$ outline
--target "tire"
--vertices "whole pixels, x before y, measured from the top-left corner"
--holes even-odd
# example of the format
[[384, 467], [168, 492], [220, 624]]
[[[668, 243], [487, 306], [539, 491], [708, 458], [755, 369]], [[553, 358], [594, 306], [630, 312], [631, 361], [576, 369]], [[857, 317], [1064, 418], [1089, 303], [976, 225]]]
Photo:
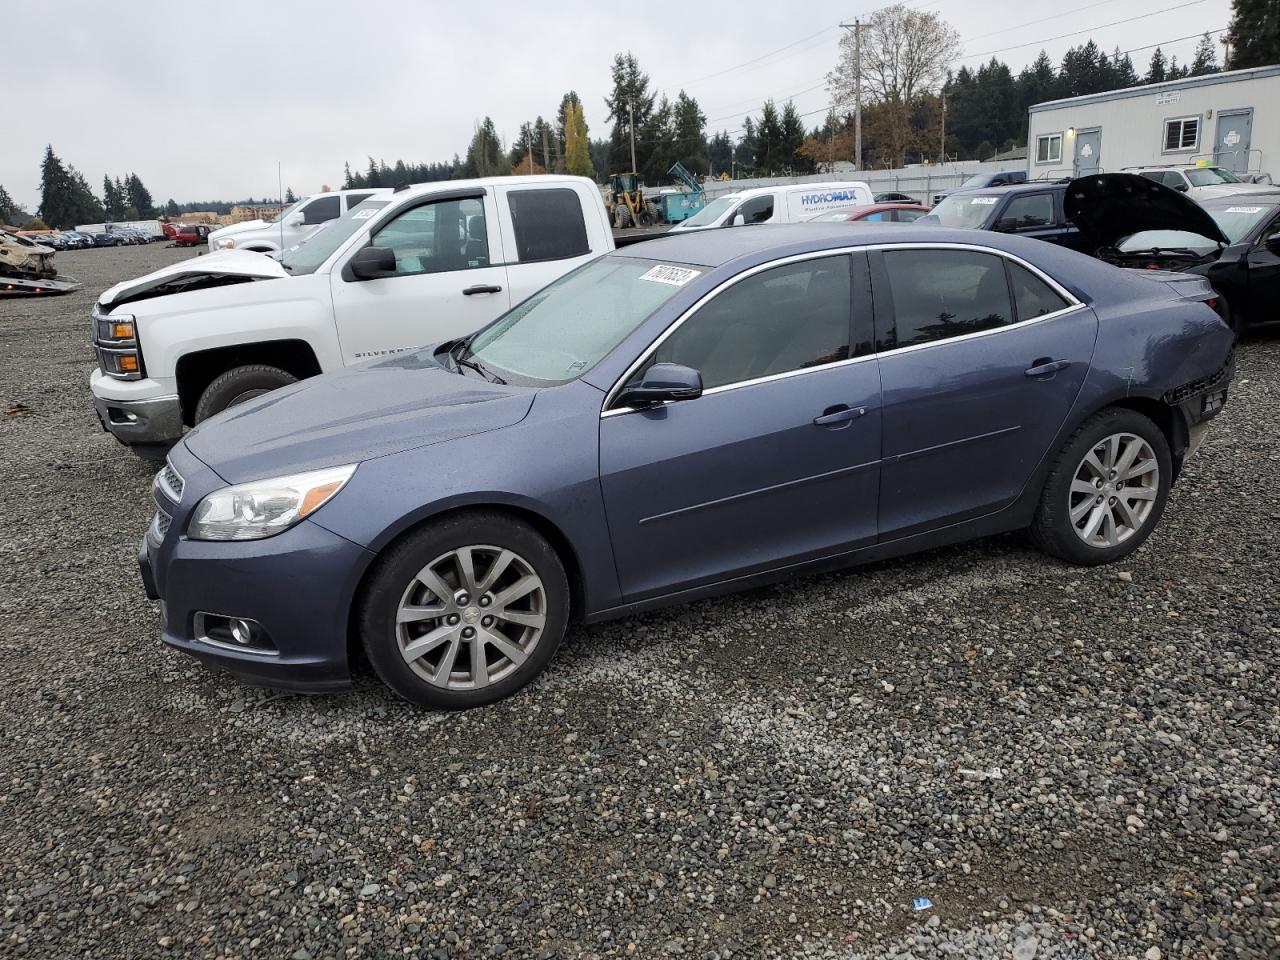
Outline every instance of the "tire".
[[624, 204], [620, 204], [615, 208], [616, 214], [616, 227], [619, 229], [625, 229], [632, 226], [632, 217], [630, 209]]
[[283, 370], [273, 366], [253, 364], [233, 368], [215, 378], [202, 393], [194, 413], [194, 422], [198, 424], [222, 411], [268, 392], [296, 382], [298, 378]]
[[[1031, 530], [1033, 540], [1042, 550], [1064, 561], [1083, 566], [1095, 566], [1113, 562], [1131, 554], [1147, 539], [1163, 513], [1172, 477], [1172, 460], [1167, 440], [1157, 425], [1142, 414], [1123, 408], [1107, 408], [1087, 420], [1072, 434], [1056, 457], [1045, 483]], [[1129, 459], [1129, 471], [1121, 477], [1109, 468], [1122, 465]]]
[[[564, 568], [553, 548], [529, 525], [513, 517], [493, 512], [468, 512], [429, 523], [389, 549], [375, 563], [359, 601], [358, 633], [368, 660], [384, 683], [407, 701], [430, 709], [465, 709], [498, 701], [526, 685], [544, 669], [562, 640], [568, 620], [570, 595]], [[464, 555], [471, 557], [471, 574], [458, 559]], [[475, 641], [485, 637], [477, 654]], [[537, 586], [528, 588], [530, 574]]]

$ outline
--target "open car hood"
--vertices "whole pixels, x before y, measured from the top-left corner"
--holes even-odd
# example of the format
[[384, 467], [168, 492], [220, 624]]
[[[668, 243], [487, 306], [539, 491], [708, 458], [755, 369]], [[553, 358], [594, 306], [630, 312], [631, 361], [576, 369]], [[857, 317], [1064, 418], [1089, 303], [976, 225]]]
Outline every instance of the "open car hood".
[[229, 250], [196, 257], [168, 266], [142, 277], [120, 283], [108, 289], [99, 299], [100, 307], [107, 309], [124, 302], [202, 286], [214, 285], [220, 281], [235, 281], [284, 278], [289, 275], [279, 262], [256, 252], [236, 250]]
[[1105, 173], [1075, 179], [1068, 184], [1064, 200], [1064, 214], [1095, 247], [1114, 247], [1124, 238], [1140, 232], [1162, 230], [1186, 231], [1226, 245], [1229, 241], [1209, 214], [1194, 201], [1178, 192], [1137, 174], [1125, 173]]

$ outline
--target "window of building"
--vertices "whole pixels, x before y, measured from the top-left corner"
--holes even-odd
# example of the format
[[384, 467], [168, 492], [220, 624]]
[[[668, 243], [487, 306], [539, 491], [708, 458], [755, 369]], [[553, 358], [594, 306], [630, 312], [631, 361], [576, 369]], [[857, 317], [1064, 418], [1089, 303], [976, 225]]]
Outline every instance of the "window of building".
[[1058, 162], [1061, 160], [1062, 138], [1062, 133], [1055, 133], [1037, 136], [1036, 163], [1042, 163]]
[[1198, 117], [1167, 119], [1164, 125], [1164, 135], [1163, 152], [1174, 152], [1193, 151], [1198, 147], [1199, 121]]

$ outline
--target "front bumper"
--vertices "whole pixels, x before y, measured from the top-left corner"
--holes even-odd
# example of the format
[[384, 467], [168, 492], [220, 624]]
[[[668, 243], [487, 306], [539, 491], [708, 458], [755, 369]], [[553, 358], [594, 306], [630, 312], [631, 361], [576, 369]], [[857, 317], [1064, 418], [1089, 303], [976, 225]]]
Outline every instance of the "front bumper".
[[144, 400], [121, 400], [107, 399], [94, 394], [94, 404], [101, 426], [124, 445], [165, 444], [176, 442], [182, 436], [183, 424], [180, 402], [177, 395]]
[[[181, 502], [174, 503], [161, 488], [154, 491], [158, 507], [166, 516], [165, 524], [154, 526], [144, 539], [137, 558], [147, 597], [161, 601], [161, 640], [165, 644], [250, 683], [282, 689], [319, 692], [349, 687], [348, 622], [353, 598], [373, 554], [307, 520], [275, 537], [255, 541], [211, 542], [190, 540], [183, 535], [191, 515], [202, 496], [226, 484], [179, 444], [170, 459], [185, 481]], [[249, 619], [259, 625], [271, 642], [267, 650], [241, 649], [198, 635], [198, 614]]]

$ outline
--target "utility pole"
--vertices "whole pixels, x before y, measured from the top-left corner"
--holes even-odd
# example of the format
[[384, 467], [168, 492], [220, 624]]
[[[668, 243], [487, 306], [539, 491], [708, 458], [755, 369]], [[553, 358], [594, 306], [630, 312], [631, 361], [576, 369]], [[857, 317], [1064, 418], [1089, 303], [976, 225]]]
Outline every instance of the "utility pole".
[[533, 175], [533, 164], [532, 139], [532, 127], [528, 127], [527, 131], [528, 167], [529, 165], [528, 175]]
[[946, 120], [947, 102], [945, 88], [941, 93], [941, 121], [940, 144], [940, 162], [946, 162], [945, 144], [946, 130]]
[[628, 106], [629, 126], [632, 173], [638, 174], [636, 161], [634, 127], [633, 101], [628, 100]]
[[840, 27], [854, 30], [855, 107], [855, 152], [854, 161], [856, 169], [862, 170], [862, 123], [861, 100], [861, 69], [860, 46], [860, 19], [856, 19], [852, 25], [841, 23]]

